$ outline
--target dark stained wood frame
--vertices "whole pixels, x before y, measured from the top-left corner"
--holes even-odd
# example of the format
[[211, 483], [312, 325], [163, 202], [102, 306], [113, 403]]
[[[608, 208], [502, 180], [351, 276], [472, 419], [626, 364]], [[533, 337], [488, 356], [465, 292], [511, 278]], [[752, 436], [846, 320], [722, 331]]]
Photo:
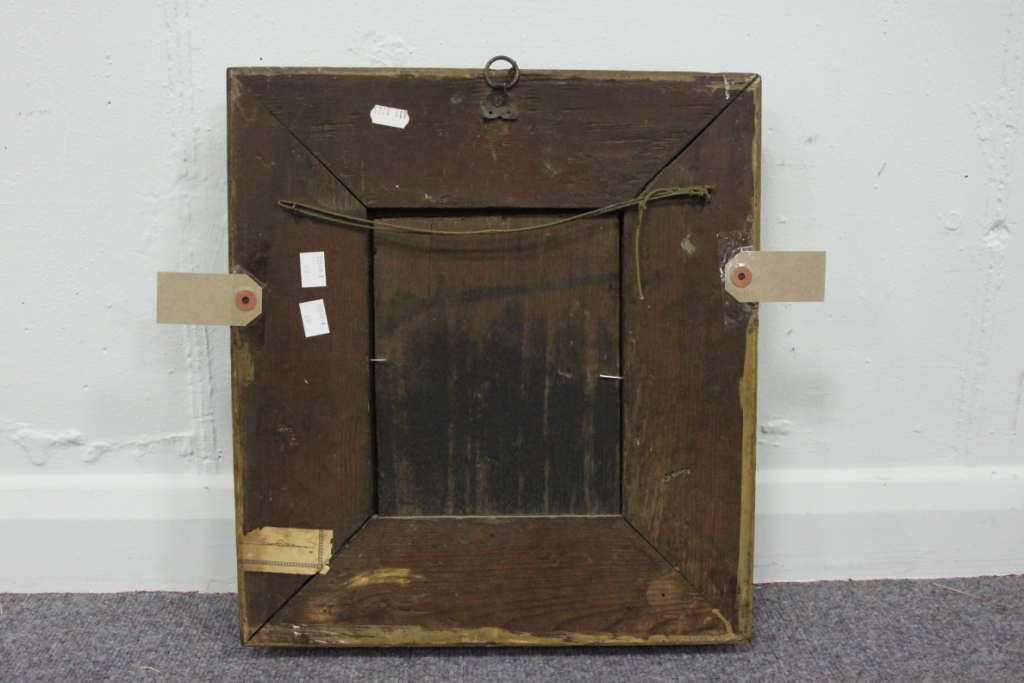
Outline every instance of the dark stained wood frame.
[[[526, 71], [513, 93], [521, 116], [514, 122], [482, 120], [478, 106], [489, 90], [476, 70], [232, 69], [228, 73], [230, 263], [264, 281], [264, 314], [250, 325], [231, 330], [238, 537], [263, 526], [332, 529], [336, 546], [329, 573], [314, 577], [238, 571], [242, 643], [254, 646], [693, 644], [745, 642], [751, 635], [757, 336], [756, 308], [726, 315], [727, 303], [721, 284], [719, 234], [734, 233], [755, 249], [759, 240], [760, 78], [747, 74]], [[382, 517], [376, 511], [372, 305], [372, 235], [286, 214], [276, 200], [290, 199], [365, 217], [370, 210], [580, 210], [607, 205], [658, 187], [714, 185], [712, 201], [670, 200], [648, 206], [639, 250], [645, 298], [639, 300], [633, 254], [637, 212], [628, 210], [621, 218], [621, 515]], [[300, 290], [297, 253], [324, 250], [329, 274], [329, 290]], [[296, 303], [324, 296], [332, 333], [305, 339]], [[412, 121], [405, 131], [370, 125], [369, 110], [376, 104], [406, 108]]]

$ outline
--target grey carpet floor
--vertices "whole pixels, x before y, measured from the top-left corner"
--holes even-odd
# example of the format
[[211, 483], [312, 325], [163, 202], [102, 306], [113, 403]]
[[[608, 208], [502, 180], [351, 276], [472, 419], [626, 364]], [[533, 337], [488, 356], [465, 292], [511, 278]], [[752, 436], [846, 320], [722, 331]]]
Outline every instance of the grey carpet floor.
[[1024, 576], [922, 581], [881, 581], [759, 585], [755, 592], [755, 638], [750, 645], [727, 647], [637, 648], [393, 650], [304, 650], [243, 648], [237, 641], [235, 595], [163, 593], [103, 594], [0, 594], [0, 681], [234, 681], [250, 683], [265, 681], [454, 682], [597, 681], [636, 683], [647, 681], [775, 681], [1024, 682]]

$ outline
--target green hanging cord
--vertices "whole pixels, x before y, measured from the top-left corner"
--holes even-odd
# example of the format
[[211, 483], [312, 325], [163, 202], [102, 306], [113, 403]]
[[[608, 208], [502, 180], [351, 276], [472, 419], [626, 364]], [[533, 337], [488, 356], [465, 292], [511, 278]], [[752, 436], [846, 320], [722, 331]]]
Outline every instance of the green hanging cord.
[[453, 231], [418, 228], [382, 221], [375, 221], [332, 211], [290, 200], [278, 200], [279, 207], [293, 214], [357, 229], [396, 233], [454, 236], [466, 236], [492, 234], [508, 234], [528, 232], [551, 228], [583, 219], [618, 212], [635, 206], [639, 208], [634, 244], [635, 264], [639, 298], [644, 299], [643, 292], [640, 259], [640, 233], [648, 203], [678, 197], [697, 197], [709, 202], [713, 186], [695, 185], [693, 186], [656, 189], [634, 198], [589, 211], [546, 223], [518, 228], [505, 228], [470, 231]]
[[640, 246], [641, 230], [647, 205], [648, 198], [645, 196], [638, 205], [637, 223], [635, 228], [634, 243], [635, 270], [637, 279], [638, 295], [640, 300], [644, 300], [642, 280]]

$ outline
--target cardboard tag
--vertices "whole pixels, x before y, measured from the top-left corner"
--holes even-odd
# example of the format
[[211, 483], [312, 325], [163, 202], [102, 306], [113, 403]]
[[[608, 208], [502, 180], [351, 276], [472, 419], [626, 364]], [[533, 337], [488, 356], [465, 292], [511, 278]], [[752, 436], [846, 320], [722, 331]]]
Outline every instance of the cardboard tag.
[[726, 291], [738, 301], [746, 303], [763, 302], [815, 302], [824, 300], [826, 262], [826, 252], [776, 252], [744, 251], [737, 254], [726, 264], [724, 271]]
[[371, 111], [371, 122], [375, 124], [404, 129], [409, 123], [409, 115], [407, 110], [389, 107], [381, 105], [375, 105]]
[[210, 274], [159, 272], [157, 276], [157, 322], [163, 324], [188, 324], [245, 326], [262, 314], [262, 287], [247, 274]]
[[321, 252], [304, 252], [300, 253], [300, 262], [301, 288], [326, 287], [325, 253]]
[[299, 305], [305, 336], [309, 337], [329, 334], [329, 327], [324, 302], [322, 299], [300, 303]]
[[239, 546], [239, 563], [244, 571], [313, 575], [328, 573], [332, 553], [333, 531], [329, 530], [270, 527], [262, 527], [244, 535]]

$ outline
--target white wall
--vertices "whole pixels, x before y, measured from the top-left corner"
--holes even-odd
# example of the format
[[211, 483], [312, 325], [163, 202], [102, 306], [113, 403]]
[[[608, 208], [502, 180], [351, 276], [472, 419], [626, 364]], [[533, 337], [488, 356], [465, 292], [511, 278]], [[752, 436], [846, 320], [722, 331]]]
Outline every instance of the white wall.
[[1024, 211], [1024, 2], [609, 2], [323, 2], [165, 2], [5, 3], [0, 7], [0, 321], [0, 590], [233, 589], [230, 387], [227, 330], [154, 325], [155, 273], [159, 270], [226, 270], [225, 70], [229, 66], [358, 66], [479, 67], [495, 53], [511, 54], [523, 68], [754, 71], [764, 76], [763, 248], [828, 250], [828, 303], [762, 305], [756, 575], [757, 581], [986, 574], [1024, 572], [1024, 321], [1022, 222]]

